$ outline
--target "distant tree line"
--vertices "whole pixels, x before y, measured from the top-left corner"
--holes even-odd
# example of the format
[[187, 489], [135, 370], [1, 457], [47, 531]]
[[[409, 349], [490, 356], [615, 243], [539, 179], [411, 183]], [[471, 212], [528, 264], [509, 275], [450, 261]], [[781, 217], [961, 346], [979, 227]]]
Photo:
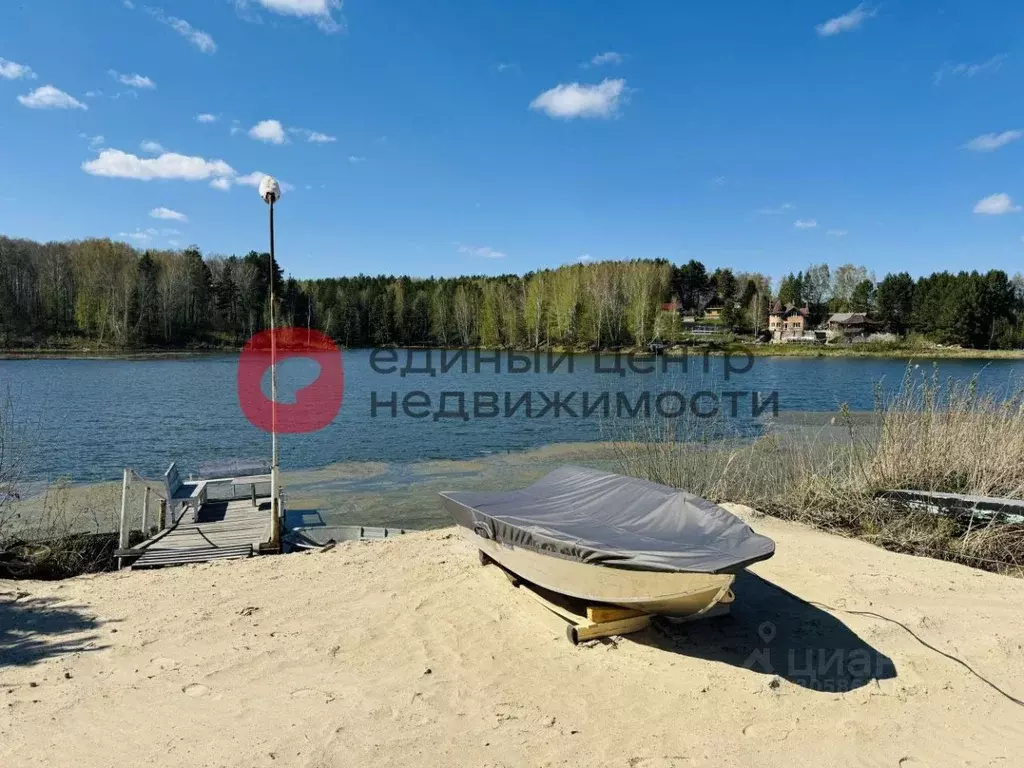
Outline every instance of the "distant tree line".
[[[246, 257], [204, 258], [196, 247], [180, 251], [139, 251], [127, 245], [107, 240], [90, 240], [42, 244], [0, 237], [0, 340], [81, 338], [115, 346], [182, 346], [190, 343], [240, 339], [266, 327], [269, 307], [270, 255], [251, 252]], [[304, 299], [296, 281], [282, 281], [280, 268], [275, 266], [276, 287], [288, 307], [301, 307]]]
[[269, 325], [269, 291], [272, 279], [279, 302], [279, 323], [320, 329], [346, 346], [417, 345], [534, 348], [561, 346], [601, 348], [644, 345], [654, 340], [677, 338], [681, 330], [680, 313], [701, 316], [713, 306], [724, 326], [756, 334], [764, 330], [772, 302], [810, 307], [817, 321], [834, 311], [866, 311], [885, 329], [897, 333], [915, 331], [941, 342], [980, 347], [1024, 347], [1024, 281], [999, 271], [933, 275], [915, 280], [905, 273], [890, 275], [877, 284], [863, 267], [818, 265], [785, 277], [774, 294], [768, 276], [722, 269], [710, 272], [696, 259], [677, 266], [663, 260], [613, 261], [572, 265], [515, 276], [416, 279], [404, 276], [365, 276], [303, 280], [287, 279], [266, 253], [251, 252], [244, 256], [204, 256], [194, 247], [182, 251], [140, 250], [108, 240], [41, 243], [0, 237], [0, 346], [85, 342], [121, 347], [235, 346]]

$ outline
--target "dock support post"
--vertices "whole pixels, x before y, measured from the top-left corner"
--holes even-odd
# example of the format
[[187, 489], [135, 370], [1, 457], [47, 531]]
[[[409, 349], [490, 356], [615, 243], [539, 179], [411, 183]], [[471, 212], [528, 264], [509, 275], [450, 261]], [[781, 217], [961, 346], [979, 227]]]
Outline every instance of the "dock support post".
[[166, 499], [159, 499], [159, 525], [162, 530], [170, 526], [170, 522], [168, 518], [168, 507]]
[[271, 513], [271, 547], [276, 550], [280, 549], [281, 528], [279, 510], [279, 498], [272, 498], [271, 503], [272, 512]]
[[[120, 514], [119, 541], [119, 549], [123, 550], [128, 548], [129, 540], [127, 505], [127, 496], [129, 484], [129, 469], [123, 469], [122, 496]], [[122, 567], [123, 558], [118, 557], [118, 569]]]
[[145, 539], [149, 538], [150, 532], [149, 506], [150, 498], [150, 489], [148, 485], [144, 488], [144, 494], [142, 510], [142, 528], [144, 540]]

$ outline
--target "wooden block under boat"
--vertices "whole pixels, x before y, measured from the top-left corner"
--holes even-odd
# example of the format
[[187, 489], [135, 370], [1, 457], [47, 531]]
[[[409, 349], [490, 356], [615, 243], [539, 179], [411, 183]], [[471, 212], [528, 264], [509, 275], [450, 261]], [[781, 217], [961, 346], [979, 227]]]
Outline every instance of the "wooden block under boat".
[[633, 618], [641, 616], [650, 615], [642, 611], [622, 608], [615, 606], [587, 606], [586, 611], [586, 616], [589, 621], [597, 623], [612, 621], [628, 618]]
[[518, 581], [518, 589], [566, 621], [566, 635], [570, 642], [574, 644], [604, 637], [627, 634], [641, 630], [649, 626], [652, 616], [648, 614], [612, 606], [583, 606], [569, 598], [555, 594], [529, 583]]

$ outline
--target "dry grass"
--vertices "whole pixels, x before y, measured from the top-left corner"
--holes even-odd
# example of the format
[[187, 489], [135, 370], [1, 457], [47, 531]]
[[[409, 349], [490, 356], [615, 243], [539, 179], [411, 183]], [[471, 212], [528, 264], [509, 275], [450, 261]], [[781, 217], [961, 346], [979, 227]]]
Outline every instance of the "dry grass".
[[858, 417], [843, 408], [828, 427], [812, 430], [775, 430], [753, 441], [718, 441], [722, 425], [683, 426], [690, 439], [678, 440], [679, 425], [647, 422], [621, 432], [614, 444], [622, 472], [687, 490], [712, 500], [741, 502], [774, 516], [797, 520], [844, 535], [856, 536], [897, 551], [948, 559], [992, 570], [1024, 575], [1024, 524], [957, 520], [877, 499], [878, 491], [899, 488], [1024, 499], [1024, 393], [1020, 390], [981, 394], [976, 381], [941, 380], [936, 369], [925, 375], [909, 370], [897, 393], [888, 396], [876, 391], [876, 406], [870, 418]]
[[[117, 547], [116, 523], [114, 511], [119, 505], [119, 494], [112, 492], [98, 495], [85, 505], [72, 501], [70, 480], [59, 480], [47, 487], [40, 499], [34, 499], [29, 525], [17, 518], [8, 528], [8, 532], [0, 541], [0, 574], [18, 578], [49, 579], [62, 578], [110, 569], [114, 563], [114, 552]], [[12, 517], [21, 518], [21, 504], [16, 503], [8, 510]]]
[[[113, 553], [117, 546], [115, 511], [119, 505], [119, 495], [114, 492], [93, 494], [86, 502], [72, 500], [70, 480], [58, 480], [48, 486], [41, 496], [30, 500], [22, 498], [25, 446], [30, 437], [28, 430], [17, 421], [11, 395], [0, 395], [0, 577], [29, 578], [61, 578], [110, 568], [114, 562]], [[136, 501], [131, 510], [139, 508]]]
[[867, 481], [877, 487], [908, 488], [1018, 498], [1024, 493], [1024, 392], [1017, 390], [996, 395], [979, 393], [976, 380], [942, 382], [934, 370], [931, 375], [919, 378], [907, 376], [900, 391], [888, 400], [877, 397], [880, 402], [876, 410], [883, 416], [882, 433], [867, 469]]
[[14, 514], [14, 509], [19, 499], [19, 492], [23, 471], [21, 453], [17, 448], [23, 437], [22, 431], [15, 422], [12, 401], [9, 391], [0, 396], [0, 549], [5, 538], [9, 535]]

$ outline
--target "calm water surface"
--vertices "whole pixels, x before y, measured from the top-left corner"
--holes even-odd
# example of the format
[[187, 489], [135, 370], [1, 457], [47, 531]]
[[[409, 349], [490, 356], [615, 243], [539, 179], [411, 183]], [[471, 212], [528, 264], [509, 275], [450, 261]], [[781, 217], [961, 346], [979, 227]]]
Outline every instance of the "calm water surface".
[[[608, 433], [608, 419], [581, 417], [582, 392], [592, 400], [609, 391], [614, 414], [617, 392], [633, 403], [641, 392], [649, 391], [652, 404], [660, 392], [739, 391], [739, 418], [732, 420], [744, 433], [757, 433], [761, 419], [750, 419], [750, 393], [777, 393], [781, 412], [831, 411], [846, 402], [855, 410], [871, 410], [875, 384], [896, 389], [907, 370], [907, 361], [883, 359], [756, 358], [750, 371], [725, 378], [722, 358], [712, 358], [706, 371], [700, 357], [691, 357], [686, 373], [678, 363], [645, 375], [627, 371], [625, 376], [597, 372], [593, 356], [576, 356], [571, 374], [564, 365], [554, 372], [511, 374], [505, 371], [507, 358], [502, 355], [500, 374], [487, 364], [479, 374], [457, 367], [442, 375], [379, 373], [371, 369], [369, 349], [344, 352], [345, 394], [341, 412], [327, 428], [313, 434], [282, 436], [281, 467], [291, 470], [321, 467], [343, 461], [409, 462], [436, 459], [462, 459], [555, 443], [597, 440]], [[117, 479], [125, 466], [157, 478], [172, 460], [191, 472], [208, 460], [269, 455], [269, 436], [251, 425], [242, 414], [236, 391], [237, 355], [165, 360], [0, 360], [0, 392], [10, 392], [18, 421], [27, 429], [22, 446], [29, 476], [40, 480], [69, 475], [77, 482]], [[521, 410], [509, 418], [411, 418], [402, 412], [402, 399], [412, 391], [426, 392], [435, 411], [442, 392], [465, 392], [469, 404], [475, 391], [497, 392], [503, 410], [505, 392], [516, 401], [523, 392], [533, 391], [534, 418]], [[1024, 371], [1024, 361], [945, 361], [940, 361], [941, 376], [965, 379], [979, 373], [982, 388], [1003, 391], [1012, 386]], [[279, 400], [286, 401], [315, 378], [317, 367], [308, 361], [292, 360], [279, 366]], [[568, 399], [576, 418], [567, 413], [535, 415], [544, 405], [536, 392]], [[371, 414], [371, 394], [386, 403], [397, 392], [397, 417], [386, 406]], [[931, 362], [918, 361], [917, 377], [931, 372]], [[601, 356], [601, 368], [612, 368], [612, 356]]]

